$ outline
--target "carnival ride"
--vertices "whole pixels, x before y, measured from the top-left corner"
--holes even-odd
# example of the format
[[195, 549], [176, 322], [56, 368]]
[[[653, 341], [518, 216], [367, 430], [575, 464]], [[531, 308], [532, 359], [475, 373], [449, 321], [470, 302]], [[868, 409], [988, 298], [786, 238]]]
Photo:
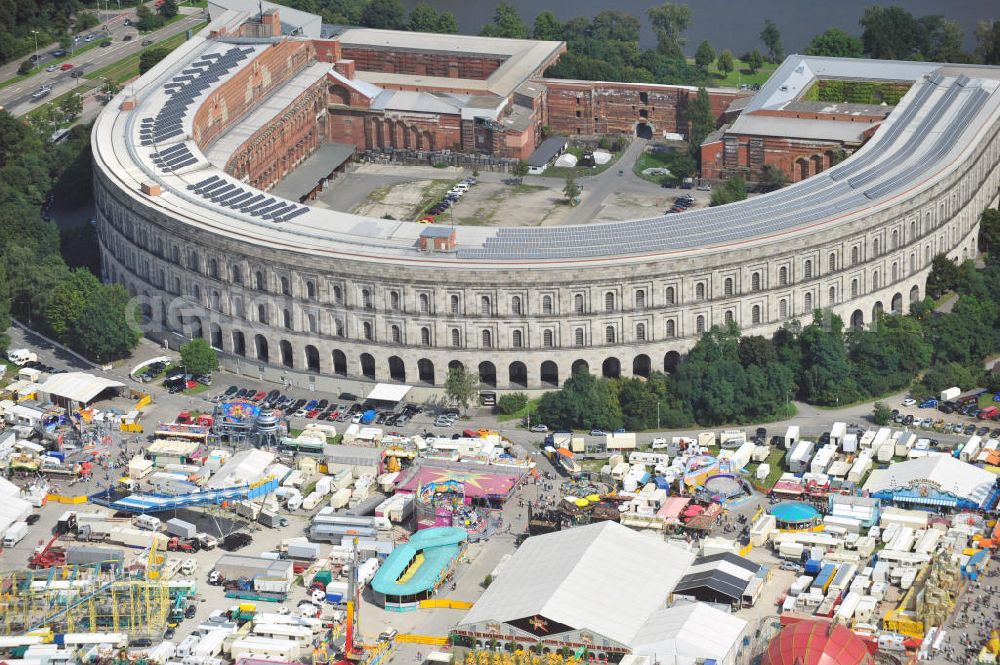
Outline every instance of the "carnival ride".
[[161, 512], [184, 508], [220, 505], [232, 501], [252, 500], [274, 492], [279, 487], [278, 479], [273, 476], [269, 476], [259, 481], [244, 485], [215, 489], [207, 489], [184, 494], [174, 495], [159, 493], [134, 493], [115, 499], [110, 500], [99, 495], [91, 498], [93, 502], [106, 505], [113, 509], [127, 512], [144, 514]]

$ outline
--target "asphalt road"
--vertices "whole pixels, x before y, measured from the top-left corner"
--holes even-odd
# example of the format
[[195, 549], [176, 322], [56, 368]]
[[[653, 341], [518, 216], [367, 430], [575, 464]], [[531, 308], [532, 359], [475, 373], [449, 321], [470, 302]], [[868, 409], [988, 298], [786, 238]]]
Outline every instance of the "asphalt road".
[[[74, 70], [82, 68], [85, 74], [116, 62], [143, 50], [142, 41], [147, 40], [159, 42], [192, 28], [204, 20], [204, 10], [196, 9], [194, 13], [159, 30], [140, 36], [134, 26], [127, 27], [122, 24], [124, 19], [111, 23], [107, 32], [101, 27], [95, 28], [87, 33], [98, 35], [95, 40], [104, 39], [100, 35], [107, 34], [113, 42], [109, 47], [95, 47], [67, 60], [75, 66], [67, 71], [46, 72], [42, 71], [22, 81], [0, 89], [0, 105], [15, 116], [23, 115], [54, 98], [75, 88], [83, 83], [86, 79], [70, 77]], [[43, 85], [52, 86], [52, 93], [37, 101], [32, 101], [31, 96]], [[48, 56], [41, 64], [51, 59], [51, 48], [41, 52]], [[132, 35], [132, 41], [122, 41], [125, 35]], [[185, 13], [192, 8], [184, 8]]]

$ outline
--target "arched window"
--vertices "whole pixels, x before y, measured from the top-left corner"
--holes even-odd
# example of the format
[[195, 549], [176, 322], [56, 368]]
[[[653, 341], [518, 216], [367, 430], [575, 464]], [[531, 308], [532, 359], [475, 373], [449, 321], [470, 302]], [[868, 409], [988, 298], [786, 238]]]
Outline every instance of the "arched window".
[[545, 295], [542, 299], [542, 309], [544, 315], [551, 315], [553, 312], [553, 298], [549, 295]]
[[451, 329], [451, 345], [454, 347], [459, 347], [461, 342], [460, 331], [456, 328]]
[[893, 229], [891, 237], [891, 243], [892, 249], [897, 249], [899, 242], [899, 233], [898, 229]]
[[752, 324], [761, 324], [761, 307], [758, 305], [753, 305], [751, 313], [751, 318]]
[[371, 322], [363, 322], [363, 336], [365, 340], [371, 341], [373, 338], [373, 328]]
[[372, 292], [368, 289], [362, 289], [362, 305], [364, 309], [373, 309], [373, 299]]
[[290, 311], [288, 309], [284, 309], [282, 313], [283, 325], [286, 329], [292, 329], [292, 323]]
[[858, 246], [853, 246], [851, 252], [851, 265], [857, 265], [860, 259], [859, 254], [860, 254]]
[[836, 303], [836, 287], [832, 286], [829, 288], [828, 299], [828, 303], [832, 305]]
[[910, 241], [914, 240], [916, 238], [917, 234], [916, 227], [916, 223], [915, 221], [911, 221], [910, 226]]
[[492, 348], [492, 334], [490, 330], [483, 330], [481, 335], [482, 347], [487, 349]]
[[615, 343], [616, 337], [616, 332], [614, 326], [607, 326], [605, 333], [606, 343], [611, 344]]
[[308, 324], [309, 332], [313, 333], [317, 333], [317, 322], [315, 314], [308, 314], [307, 320]]
[[706, 290], [705, 289], [705, 284], [702, 282], [697, 282], [695, 289], [695, 295], [696, 299], [700, 301], [705, 299]]
[[909, 259], [909, 269], [911, 273], [916, 271], [916, 254], [911, 252]]
[[265, 290], [265, 283], [263, 274], [260, 270], [255, 273], [255, 286], [256, 290], [260, 290], [261, 291]]
[[635, 309], [644, 309], [646, 305], [645, 304], [645, 290], [637, 290], [635, 293]]
[[803, 277], [807, 280], [812, 278], [812, 261], [808, 259], [803, 262]]
[[514, 330], [512, 333], [512, 344], [513, 348], [523, 348], [523, 334], [521, 330]]
[[582, 328], [576, 328], [574, 332], [574, 344], [577, 346], [584, 346], [585, 342], [584, 329]]
[[511, 310], [513, 314], [518, 315], [522, 315], [522, 305], [520, 296], [513, 296], [511, 303]]
[[480, 299], [480, 314], [485, 316], [491, 314], [491, 299], [487, 296], [482, 296]]
[[231, 266], [232, 282], [236, 284], [242, 284], [242, 273], [240, 267], [236, 265]]
[[782, 266], [779, 270], [779, 286], [786, 286], [788, 283], [788, 270], [786, 266]]
[[858, 280], [856, 279], [851, 279], [851, 297], [853, 298], [858, 296], [859, 289]]
[[674, 287], [667, 287], [665, 293], [665, 300], [666, 304], [671, 305], [675, 304], [675, 291]]
[[[281, 286], [281, 291], [283, 295], [290, 295], [290, 283], [288, 278], [283, 276], [280, 280]], [[339, 286], [334, 286], [334, 294], [335, 302], [340, 303], [342, 300], [341, 290]]]
[[638, 323], [636, 326], [636, 340], [641, 342], [646, 340], [646, 328], [644, 323]]
[[574, 311], [579, 314], [584, 312], [584, 296], [581, 294], [576, 294], [574, 297]]
[[189, 263], [188, 267], [192, 270], [198, 272], [200, 267], [199, 264], [199, 256], [197, 252], [192, 251], [189, 256]]
[[344, 322], [340, 319], [334, 319], [334, 323], [335, 333], [336, 337], [341, 338], [345, 336], [345, 329]]
[[401, 343], [401, 328], [397, 325], [392, 325], [390, 331], [391, 329], [391, 338], [393, 343]]
[[212, 278], [217, 279], [219, 278], [218, 259], [212, 258], [209, 262], [209, 273]]
[[451, 295], [450, 300], [450, 309], [452, 314], [458, 314], [459, 310], [460, 300], [458, 295]]
[[872, 289], [874, 290], [879, 288], [879, 273], [877, 270], [873, 272], [872, 279]]
[[786, 299], [781, 299], [779, 302], [779, 318], [783, 319], [788, 317], [788, 303]]
[[873, 256], [877, 256], [879, 255], [880, 243], [878, 238], [874, 238], [873, 241], [872, 247], [873, 251]]
[[732, 278], [727, 277], [724, 282], [724, 295], [728, 297], [733, 295], [734, 287], [734, 283]]
[[398, 311], [400, 308], [400, 294], [396, 291], [390, 291], [390, 308], [395, 311]]
[[306, 281], [306, 293], [307, 299], [312, 300], [316, 299], [316, 287], [314, 281], [308, 280], [310, 281]]
[[429, 296], [425, 293], [421, 293], [418, 298], [419, 304], [419, 311], [425, 313], [429, 311]]
[[549, 329], [543, 330], [543, 347], [550, 348], [554, 346], [553, 339], [553, 331]]
[[808, 292], [804, 294], [804, 308], [807, 314], [812, 311], [813, 307], [813, 300], [812, 293]]
[[201, 298], [201, 293], [199, 284], [192, 284], [192, 295], [195, 301], [200, 302]]
[[751, 276], [751, 291], [756, 292], [761, 290], [761, 276], [759, 272], [754, 272]]
[[836, 253], [831, 252], [828, 257], [828, 271], [832, 272], [836, 271], [837, 262], [836, 257]]
[[422, 327], [420, 332], [421, 340], [421, 344], [424, 346], [429, 346], [431, 342], [430, 337], [430, 329], [426, 327]]
[[615, 308], [615, 294], [612, 292], [607, 292], [605, 295], [605, 308], [607, 312], [612, 312]]
[[699, 315], [696, 320], [696, 333], [705, 333], [705, 325], [706, 323], [704, 315]]
[[665, 330], [665, 336], [668, 338], [672, 338], [676, 336], [676, 326], [675, 321], [671, 319], [666, 321]]
[[257, 318], [259, 322], [266, 324], [268, 323], [268, 319], [266, 306], [263, 304], [259, 304], [258, 307]]
[[734, 314], [732, 310], [726, 310], [724, 314], [724, 318], [726, 325], [734, 323]]

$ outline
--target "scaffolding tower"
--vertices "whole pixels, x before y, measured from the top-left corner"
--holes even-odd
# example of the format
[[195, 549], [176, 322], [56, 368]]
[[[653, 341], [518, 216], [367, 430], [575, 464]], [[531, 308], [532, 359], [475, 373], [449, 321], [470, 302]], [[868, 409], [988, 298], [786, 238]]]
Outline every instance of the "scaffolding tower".
[[103, 564], [62, 566], [41, 570], [22, 570], [9, 573], [0, 579], [0, 635], [17, 635], [25, 632], [48, 628], [57, 633], [90, 632], [124, 632], [131, 636], [150, 636], [162, 633], [166, 626], [170, 607], [170, 588], [165, 579], [147, 579], [143, 572], [135, 576], [119, 570], [114, 561]]

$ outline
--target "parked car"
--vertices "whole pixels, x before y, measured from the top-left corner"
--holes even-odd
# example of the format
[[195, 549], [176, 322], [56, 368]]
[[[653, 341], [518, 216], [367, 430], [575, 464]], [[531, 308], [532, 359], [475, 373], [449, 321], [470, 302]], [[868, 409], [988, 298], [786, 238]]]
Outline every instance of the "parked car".
[[595, 428], [590, 431], [590, 435], [593, 436], [605, 436], [606, 433], [602, 430], [598, 428]]
[[79, 78], [84, 75], [84, 71], [78, 67], [71, 72], [70, 76], [73, 78]]
[[153, 44], [153, 40], [149, 39], [145, 39], [141, 42], [141, 46], [145, 47], [150, 45]]
[[127, 42], [132, 40], [134, 35], [128, 34], [123, 37], [123, 41]]
[[936, 408], [938, 405], [938, 400], [930, 398], [923, 401], [919, 404], [919, 408]]
[[45, 70], [46, 72], [51, 73], [57, 71], [58, 67], [54, 64], [47, 66]]
[[915, 399], [911, 398], [907, 398], [902, 401], [902, 406], [907, 407], [913, 406], [917, 403]]
[[197, 382], [207, 386], [211, 386], [213, 381], [212, 376], [210, 375], [197, 375], [193, 378]]
[[973, 423], [965, 426], [963, 433], [965, 435], [973, 435], [976, 431], [976, 427]]
[[544, 424], [536, 424], [529, 428], [531, 432], [539, 433], [543, 433], [548, 432], [548, 426]]
[[108, 47], [112, 44], [111, 40], [104, 40], [98, 45], [102, 48]]
[[67, 62], [61, 65], [60, 68], [61, 71], [67, 71], [73, 68], [75, 66], [71, 63]]
[[980, 427], [976, 432], [976, 436], [977, 435], [981, 437], [984, 437], [988, 435], [990, 431], [989, 427], [985, 426], [982, 426], [984, 427]]

